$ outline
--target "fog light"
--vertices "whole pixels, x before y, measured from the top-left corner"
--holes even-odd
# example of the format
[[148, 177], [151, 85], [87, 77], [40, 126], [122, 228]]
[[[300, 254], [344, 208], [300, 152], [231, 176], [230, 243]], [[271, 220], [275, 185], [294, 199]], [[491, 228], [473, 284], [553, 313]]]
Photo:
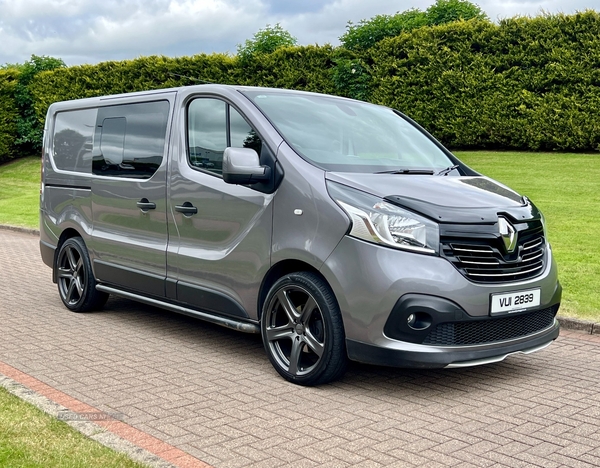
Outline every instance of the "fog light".
[[427, 313], [423, 312], [417, 312], [409, 315], [407, 319], [407, 323], [410, 328], [414, 330], [424, 330], [428, 328], [431, 324], [432, 320], [431, 316]]

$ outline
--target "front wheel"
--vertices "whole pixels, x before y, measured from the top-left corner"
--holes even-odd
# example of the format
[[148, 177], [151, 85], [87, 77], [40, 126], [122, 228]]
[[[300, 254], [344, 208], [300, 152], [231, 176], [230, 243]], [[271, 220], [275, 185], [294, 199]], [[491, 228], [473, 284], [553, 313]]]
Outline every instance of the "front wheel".
[[108, 298], [108, 294], [96, 290], [96, 282], [93, 274], [87, 249], [82, 239], [77, 236], [66, 240], [60, 247], [56, 260], [56, 274], [60, 298], [66, 307], [75, 312], [85, 312], [102, 308]]
[[309, 386], [323, 384], [340, 378], [345, 372], [347, 365], [347, 358], [343, 325], [340, 310], [334, 295], [327, 283], [314, 273], [306, 272], [287, 274], [278, 280], [272, 287], [268, 293], [262, 313], [261, 328], [263, 343], [271, 362], [279, 374], [292, 383]]

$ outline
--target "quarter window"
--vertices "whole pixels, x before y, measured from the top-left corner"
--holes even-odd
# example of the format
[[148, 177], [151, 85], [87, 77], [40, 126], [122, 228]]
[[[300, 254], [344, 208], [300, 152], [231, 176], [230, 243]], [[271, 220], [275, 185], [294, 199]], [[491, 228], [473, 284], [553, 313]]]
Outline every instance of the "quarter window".
[[222, 169], [223, 151], [228, 147], [253, 148], [260, 156], [262, 147], [262, 142], [256, 131], [248, 124], [238, 111], [223, 101], [211, 98], [199, 98], [192, 101], [188, 108], [188, 150], [189, 162], [193, 167], [221, 175]]
[[256, 132], [236, 110], [230, 107], [230, 128], [231, 142], [229, 146], [239, 148], [253, 148], [260, 156], [262, 144], [260, 138]]

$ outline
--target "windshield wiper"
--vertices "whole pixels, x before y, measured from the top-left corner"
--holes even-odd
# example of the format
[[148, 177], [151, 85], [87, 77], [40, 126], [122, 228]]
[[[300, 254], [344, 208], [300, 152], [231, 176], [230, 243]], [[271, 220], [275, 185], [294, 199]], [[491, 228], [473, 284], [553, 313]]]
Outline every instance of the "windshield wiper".
[[399, 169], [395, 170], [391, 170], [375, 172], [375, 174], [408, 174], [429, 175], [433, 175], [434, 171], [433, 170], [425, 169]]
[[454, 170], [460, 167], [458, 166], [460, 165], [454, 165], [449, 167], [448, 167], [438, 172], [436, 175], [440, 176], [444, 176], [447, 175]]

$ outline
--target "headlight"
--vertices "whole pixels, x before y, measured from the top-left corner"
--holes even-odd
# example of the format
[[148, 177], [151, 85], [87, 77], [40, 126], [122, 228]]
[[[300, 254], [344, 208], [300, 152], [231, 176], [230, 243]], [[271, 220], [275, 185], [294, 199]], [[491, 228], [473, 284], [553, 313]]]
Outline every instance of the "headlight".
[[391, 204], [382, 199], [328, 180], [327, 186], [331, 196], [349, 216], [352, 224], [349, 234], [354, 237], [395, 248], [424, 253], [433, 254], [438, 253], [439, 239], [439, 227], [436, 223], [417, 214]]

